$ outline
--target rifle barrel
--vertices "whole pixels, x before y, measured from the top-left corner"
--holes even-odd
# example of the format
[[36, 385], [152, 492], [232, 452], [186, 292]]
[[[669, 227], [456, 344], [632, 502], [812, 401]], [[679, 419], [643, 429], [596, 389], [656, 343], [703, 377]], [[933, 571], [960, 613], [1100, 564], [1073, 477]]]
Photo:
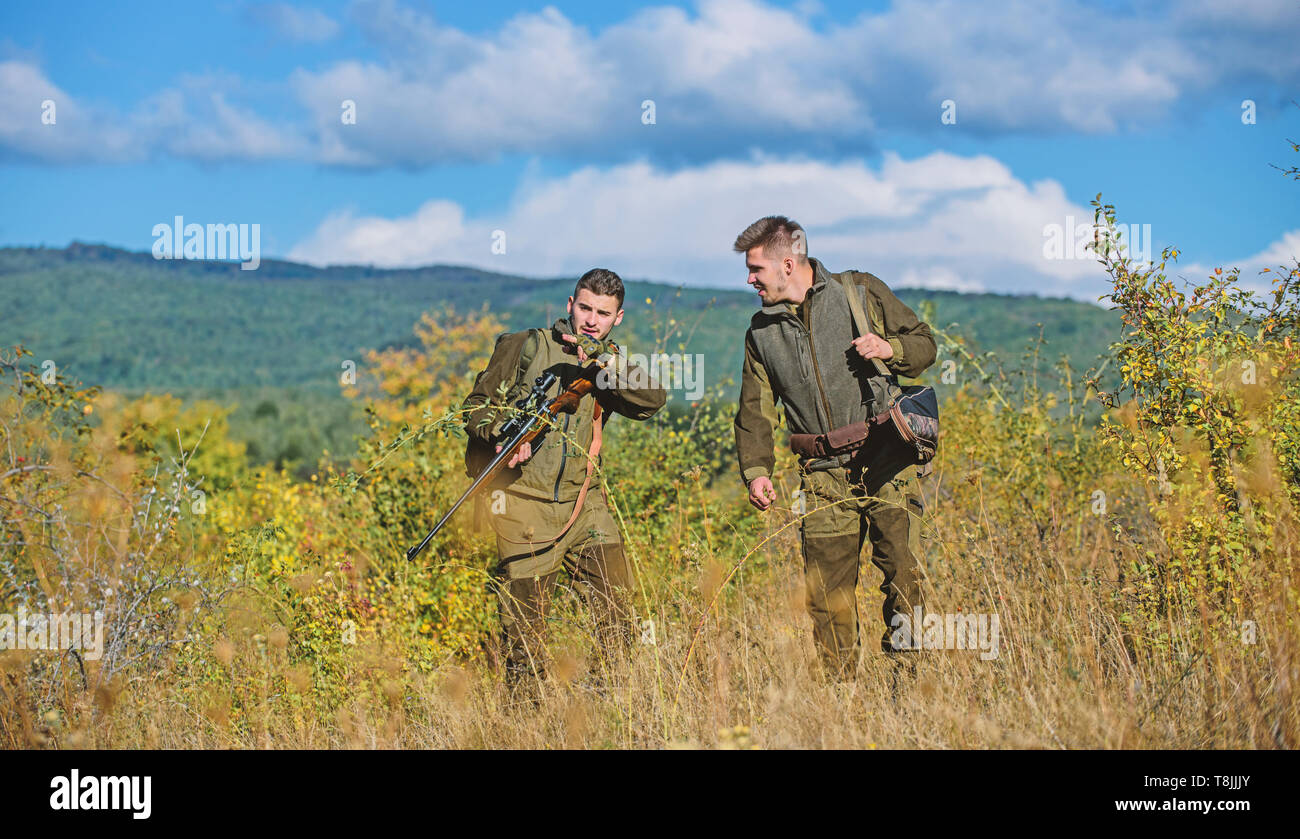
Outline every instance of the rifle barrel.
[[496, 455], [470, 486], [451, 507], [419, 544], [408, 549], [406, 557], [409, 562], [419, 555], [459, 508], [478, 488], [486, 480], [493, 475], [500, 464], [516, 450], [520, 442], [530, 431], [537, 421], [537, 416], [531, 416], [516, 435]]

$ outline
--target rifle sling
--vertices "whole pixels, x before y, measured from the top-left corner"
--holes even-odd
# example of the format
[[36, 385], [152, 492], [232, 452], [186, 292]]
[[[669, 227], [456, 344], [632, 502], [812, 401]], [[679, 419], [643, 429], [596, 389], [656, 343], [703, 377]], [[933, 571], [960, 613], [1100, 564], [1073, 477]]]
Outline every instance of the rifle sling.
[[594, 470], [596, 459], [599, 455], [602, 443], [602, 409], [598, 400], [594, 405], [592, 442], [588, 454], [586, 476], [578, 494], [573, 512], [568, 521], [555, 536], [545, 539], [514, 540], [497, 534], [503, 541], [513, 544], [544, 545], [558, 542], [573, 525], [581, 512]]

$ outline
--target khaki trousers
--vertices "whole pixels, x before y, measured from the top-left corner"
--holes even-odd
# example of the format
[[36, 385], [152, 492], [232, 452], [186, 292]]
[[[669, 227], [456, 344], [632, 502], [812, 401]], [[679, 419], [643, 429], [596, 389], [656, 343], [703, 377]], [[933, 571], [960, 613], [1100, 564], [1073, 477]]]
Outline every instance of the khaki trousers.
[[575, 501], [555, 503], [506, 491], [495, 499], [501, 509], [486, 515], [497, 535], [499, 564], [496, 570], [499, 614], [503, 632], [503, 651], [509, 679], [528, 673], [541, 677], [546, 670], [545, 623], [551, 592], [561, 571], [568, 572], [578, 593], [593, 613], [602, 652], [626, 645], [631, 638], [631, 620], [626, 598], [634, 583], [631, 567], [625, 558], [617, 527], [608, 509], [603, 492], [596, 488], [589, 492], [577, 520], [558, 540], [551, 539], [571, 518]]
[[[801, 529], [807, 608], [813, 621], [814, 639], [824, 664], [836, 677], [847, 677], [856, 667], [860, 649], [856, 590], [863, 547], [869, 544], [871, 561], [884, 574], [879, 590], [884, 593], [882, 651], [894, 652], [890, 640], [894, 614], [903, 614], [911, 621], [914, 607], [924, 607], [919, 561], [919, 521], [924, 509], [912, 469], [882, 486], [873, 497], [861, 484], [852, 483], [849, 469], [841, 468], [828, 471], [804, 473], [802, 485], [808, 512]], [[843, 503], [817, 509], [837, 500]]]

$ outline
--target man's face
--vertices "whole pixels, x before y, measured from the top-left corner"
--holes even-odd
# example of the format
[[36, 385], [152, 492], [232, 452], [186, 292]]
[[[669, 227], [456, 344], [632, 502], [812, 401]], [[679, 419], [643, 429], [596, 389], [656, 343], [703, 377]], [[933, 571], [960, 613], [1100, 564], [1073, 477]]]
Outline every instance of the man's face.
[[764, 255], [762, 246], [756, 246], [746, 251], [746, 267], [749, 272], [747, 282], [756, 290], [765, 306], [790, 300], [789, 293], [794, 267], [794, 257], [788, 254], [785, 258], [774, 257], [770, 258]]
[[609, 335], [613, 327], [621, 323], [624, 313], [618, 304], [618, 298], [612, 295], [601, 295], [593, 293], [590, 289], [579, 289], [576, 297], [570, 296], [568, 303], [568, 309], [574, 329], [597, 340], [603, 340]]

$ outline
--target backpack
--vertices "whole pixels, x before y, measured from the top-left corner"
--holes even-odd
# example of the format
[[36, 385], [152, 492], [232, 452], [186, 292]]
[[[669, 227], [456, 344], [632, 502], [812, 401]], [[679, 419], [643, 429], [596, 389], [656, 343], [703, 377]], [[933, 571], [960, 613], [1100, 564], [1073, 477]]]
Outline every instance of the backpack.
[[[544, 329], [530, 329], [529, 339], [525, 341], [518, 363], [514, 380], [503, 404], [508, 405], [513, 404], [517, 395], [517, 390], [539, 349], [540, 340], [544, 340]], [[473, 437], [468, 437], [464, 457], [466, 475], [471, 478], [477, 478], [496, 455], [492, 448], [484, 445]], [[495, 340], [494, 349], [504, 339], [512, 333], [503, 331]]]

